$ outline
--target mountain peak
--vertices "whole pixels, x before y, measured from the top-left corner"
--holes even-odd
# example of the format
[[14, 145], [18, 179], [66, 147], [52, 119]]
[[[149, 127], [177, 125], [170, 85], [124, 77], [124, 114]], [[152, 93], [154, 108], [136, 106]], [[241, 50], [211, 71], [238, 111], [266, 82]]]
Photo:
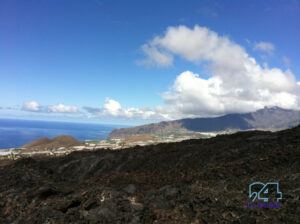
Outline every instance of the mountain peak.
[[277, 106], [266, 106], [262, 109], [260, 110], [288, 110]]

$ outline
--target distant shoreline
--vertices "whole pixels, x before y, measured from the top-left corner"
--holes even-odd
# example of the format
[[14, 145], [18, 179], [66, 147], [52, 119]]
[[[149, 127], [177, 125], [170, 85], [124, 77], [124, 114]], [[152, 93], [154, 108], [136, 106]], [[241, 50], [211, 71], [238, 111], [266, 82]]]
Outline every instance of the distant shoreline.
[[0, 150], [20, 147], [25, 144], [32, 141], [43, 137], [47, 137], [52, 138], [61, 135], [68, 135], [72, 136], [80, 141], [92, 140], [98, 141], [106, 139], [109, 134], [113, 129], [124, 126], [108, 125], [98, 124], [78, 123], [66, 122], [44, 121], [30, 120], [10, 119], [6, 119], [0, 118]]

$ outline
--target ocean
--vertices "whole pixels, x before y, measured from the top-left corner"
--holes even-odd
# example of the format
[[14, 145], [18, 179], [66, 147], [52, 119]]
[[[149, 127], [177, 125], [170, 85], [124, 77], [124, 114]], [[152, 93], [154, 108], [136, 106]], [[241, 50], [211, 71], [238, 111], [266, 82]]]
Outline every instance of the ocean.
[[106, 139], [110, 131], [121, 126], [115, 125], [88, 124], [84, 123], [57, 122], [49, 121], [36, 121], [24, 120], [4, 119], [0, 119], [0, 149], [14, 148], [19, 147], [25, 144], [42, 137], [46, 137], [51, 138], [55, 137], [59, 135], [69, 135], [79, 140], [99, 140]]

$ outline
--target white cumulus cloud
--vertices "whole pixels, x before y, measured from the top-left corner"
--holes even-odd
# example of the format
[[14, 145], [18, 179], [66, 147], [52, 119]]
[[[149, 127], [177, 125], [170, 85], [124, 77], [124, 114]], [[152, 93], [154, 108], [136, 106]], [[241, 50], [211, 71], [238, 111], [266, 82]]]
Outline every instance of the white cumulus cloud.
[[[146, 46], [156, 51], [161, 52], [182, 58], [193, 63], [208, 65], [209, 78], [203, 78], [203, 76], [189, 71], [185, 71], [178, 75], [173, 84], [171, 90], [162, 94], [163, 99], [165, 100], [165, 105], [160, 108], [160, 112], [167, 113], [172, 117], [176, 118], [190, 116], [205, 116], [216, 115], [235, 112], [245, 112], [257, 110], [265, 106], [276, 106], [287, 108], [299, 109], [300, 101], [299, 99], [300, 87], [291, 71], [284, 71], [278, 68], [269, 68], [258, 64], [255, 59], [248, 54], [243, 47], [232, 41], [227, 36], [221, 36], [207, 28], [196, 25], [193, 29], [185, 26], [169, 27], [163, 35], [154, 37]], [[266, 51], [274, 51], [274, 46], [264, 42], [257, 46]], [[148, 58], [152, 56], [146, 53], [145, 56], [148, 60], [157, 61], [157, 59]]]
[[107, 98], [103, 106], [102, 111], [101, 113], [98, 113], [98, 115], [103, 116], [110, 116], [122, 118], [141, 119], [162, 119], [163, 115], [162, 114], [158, 114], [156, 111], [146, 108], [125, 107], [123, 107], [118, 101], [108, 98]]
[[151, 46], [151, 44], [146, 44], [141, 47], [142, 51], [148, 56], [147, 58], [143, 60], [139, 60], [138, 63], [139, 64], [147, 66], [148, 66], [169, 67], [173, 62], [173, 56], [170, 54], [163, 51], [159, 50], [155, 47]]
[[117, 116], [121, 114], [122, 113], [122, 109], [121, 105], [118, 101], [108, 98], [105, 101], [105, 102], [103, 106], [103, 110], [104, 114], [112, 115], [113, 116]]
[[42, 109], [41, 108], [40, 104], [36, 101], [26, 101], [28, 102], [24, 102], [22, 106], [22, 110], [34, 112], [38, 112]]
[[125, 107], [122, 106], [119, 102], [115, 100], [110, 98], [106, 98], [105, 102], [101, 108], [86, 107], [82, 108], [87, 111], [89, 115], [92, 115], [99, 118], [110, 117], [118, 118], [133, 119], [145, 119], [160, 120], [165, 119], [164, 114], [160, 113], [156, 110], [154, 110], [147, 108]]
[[78, 108], [75, 106], [71, 105], [67, 105], [60, 103], [58, 104], [48, 106], [48, 110], [49, 112], [58, 113], [76, 113], [78, 112]]

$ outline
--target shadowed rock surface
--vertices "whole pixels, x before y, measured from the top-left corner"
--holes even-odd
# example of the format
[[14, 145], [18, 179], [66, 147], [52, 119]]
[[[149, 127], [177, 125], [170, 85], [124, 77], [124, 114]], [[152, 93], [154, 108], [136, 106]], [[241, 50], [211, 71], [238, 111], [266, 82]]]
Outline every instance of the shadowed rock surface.
[[[300, 127], [275, 133], [257, 131], [237, 133], [236, 134], [219, 136], [210, 139], [190, 140], [178, 143], [161, 144], [142, 147], [136, 147], [119, 151], [102, 150], [91, 152], [76, 152], [63, 157], [53, 158], [35, 158], [21, 159], [4, 166], [0, 166], [0, 223], [182, 223], [299, 223], [300, 217], [299, 189], [300, 177], [300, 150]], [[255, 181], [267, 182], [272, 181], [279, 181], [280, 189], [283, 194], [282, 205], [281, 209], [250, 209], [244, 207], [248, 199], [248, 185]]]
[[278, 107], [273, 107], [271, 108], [265, 108], [252, 113], [238, 114], [230, 114], [218, 117], [210, 118], [195, 118], [185, 119], [156, 123], [128, 128], [115, 129], [110, 133], [109, 138], [127, 138], [130, 136], [145, 134], [154, 134], [158, 135], [162, 133], [174, 133], [178, 132], [182, 133], [191, 132], [208, 132], [231, 131], [251, 130], [255, 129], [266, 130], [280, 130], [290, 128], [300, 124], [300, 111], [283, 109]]

